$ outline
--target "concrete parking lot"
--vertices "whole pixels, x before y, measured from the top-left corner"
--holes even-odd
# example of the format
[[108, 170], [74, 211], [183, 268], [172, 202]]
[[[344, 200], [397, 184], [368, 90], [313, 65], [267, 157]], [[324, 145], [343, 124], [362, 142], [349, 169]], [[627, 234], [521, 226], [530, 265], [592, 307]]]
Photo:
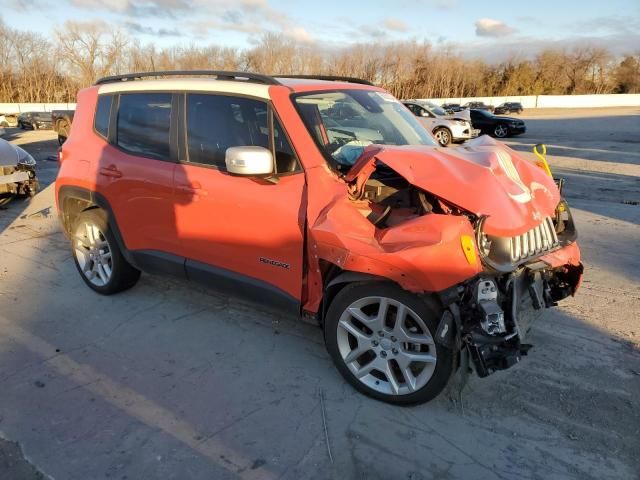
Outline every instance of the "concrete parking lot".
[[528, 156], [534, 143], [547, 142], [551, 170], [567, 179], [566, 192], [577, 222], [586, 271], [580, 294], [548, 312], [531, 330], [532, 351], [518, 366], [483, 379], [471, 377], [462, 392], [456, 389], [426, 405], [404, 408], [387, 405], [362, 396], [344, 382], [326, 354], [320, 330], [274, 311], [175, 280], [144, 275], [135, 288], [110, 298], [97, 295], [85, 286], [75, 270], [67, 241], [58, 227], [52, 186], [58, 163], [47, 159], [57, 148], [54, 133], [10, 130], [10, 139], [35, 154], [43, 189], [32, 201], [14, 201], [0, 213], [0, 439], [0, 479], [48, 478], [65, 479], [408, 479], [633, 479], [640, 473], [640, 109], [624, 108], [572, 111], [524, 112], [529, 132], [506, 142]]

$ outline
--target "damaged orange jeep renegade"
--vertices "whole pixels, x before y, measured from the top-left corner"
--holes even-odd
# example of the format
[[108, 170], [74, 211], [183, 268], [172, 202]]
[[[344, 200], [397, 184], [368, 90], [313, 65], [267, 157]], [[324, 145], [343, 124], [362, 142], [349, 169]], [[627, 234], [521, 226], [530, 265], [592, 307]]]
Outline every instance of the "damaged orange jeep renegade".
[[456, 148], [441, 148], [406, 108], [388, 92], [357, 79], [330, 77], [274, 77], [243, 72], [194, 71], [133, 74], [105, 78], [81, 92], [70, 136], [62, 147], [56, 189], [57, 204], [80, 276], [92, 290], [109, 295], [134, 286], [142, 271], [171, 274], [249, 297], [259, 303], [274, 303], [322, 326], [328, 351], [343, 377], [359, 391], [383, 401], [401, 404], [425, 402], [440, 394], [458, 368], [472, 368], [481, 377], [516, 364], [531, 346], [524, 342], [532, 317], [578, 290], [583, 270], [571, 211], [549, 174], [504, 145], [484, 136]]

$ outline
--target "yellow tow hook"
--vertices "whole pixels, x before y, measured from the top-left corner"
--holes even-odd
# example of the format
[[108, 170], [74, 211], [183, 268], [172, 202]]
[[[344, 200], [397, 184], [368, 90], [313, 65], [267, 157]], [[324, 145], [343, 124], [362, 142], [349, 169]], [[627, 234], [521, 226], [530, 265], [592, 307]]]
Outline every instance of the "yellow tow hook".
[[[533, 148], [533, 152], [538, 159], [535, 163], [539, 167], [546, 171], [549, 176], [553, 177], [551, 172], [547, 161], [545, 157], [547, 152], [545, 144], [536, 144]], [[537, 150], [540, 148], [540, 151]]]

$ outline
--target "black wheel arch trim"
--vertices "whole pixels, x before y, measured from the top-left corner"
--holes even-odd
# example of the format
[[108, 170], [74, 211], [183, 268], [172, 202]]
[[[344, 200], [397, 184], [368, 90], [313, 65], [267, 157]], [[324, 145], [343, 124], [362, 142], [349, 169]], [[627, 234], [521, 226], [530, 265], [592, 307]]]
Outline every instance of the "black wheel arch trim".
[[389, 278], [361, 272], [349, 271], [342, 271], [329, 280], [324, 288], [322, 303], [320, 310], [321, 315], [319, 319], [320, 324], [323, 325], [325, 316], [331, 303], [339, 291], [347, 284], [358, 282], [393, 282]]
[[99, 193], [82, 187], [74, 186], [63, 186], [59, 188], [58, 197], [58, 204], [60, 208], [59, 216], [64, 230], [65, 235], [70, 236], [71, 220], [64, 211], [64, 205], [67, 200], [74, 199], [86, 202], [90, 205], [88, 208], [97, 207], [106, 212], [108, 224], [118, 244], [119, 249], [126, 260], [133, 266], [140, 269], [131, 252], [127, 249], [117, 223], [115, 215], [107, 199]]

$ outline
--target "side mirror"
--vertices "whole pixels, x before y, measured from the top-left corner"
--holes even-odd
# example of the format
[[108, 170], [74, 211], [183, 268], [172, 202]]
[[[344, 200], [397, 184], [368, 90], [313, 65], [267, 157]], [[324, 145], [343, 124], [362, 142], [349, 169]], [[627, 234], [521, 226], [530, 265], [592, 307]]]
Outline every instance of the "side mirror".
[[425, 117], [430, 117], [430, 116], [429, 112], [425, 110], [421, 110], [420, 115], [420, 116]]
[[272, 152], [266, 148], [259, 146], [238, 146], [227, 148], [225, 156], [225, 162], [228, 173], [245, 176], [259, 176], [272, 174], [274, 170], [274, 162]]

